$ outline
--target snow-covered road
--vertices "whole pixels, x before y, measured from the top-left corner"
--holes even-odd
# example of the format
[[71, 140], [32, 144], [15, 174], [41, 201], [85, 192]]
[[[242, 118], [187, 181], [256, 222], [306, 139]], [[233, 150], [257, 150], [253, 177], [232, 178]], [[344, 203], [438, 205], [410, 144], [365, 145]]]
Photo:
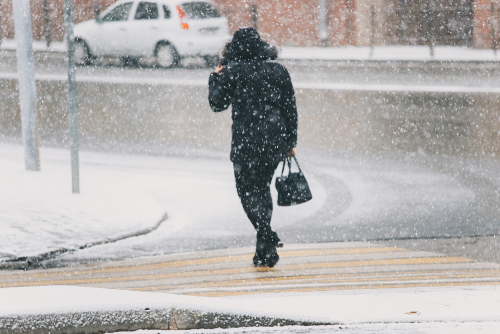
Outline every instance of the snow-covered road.
[[[70, 171], [69, 152], [59, 149], [41, 148], [42, 172], [24, 172], [21, 146], [2, 144], [0, 148], [0, 162], [2, 166], [2, 219], [0, 226], [4, 258], [34, 255], [62, 248], [77, 248], [88, 243], [107, 239], [153, 226], [166, 211], [168, 219], [155, 230], [148, 234], [60, 255], [51, 265], [201, 250], [251, 246], [254, 242], [254, 232], [241, 207], [235, 189], [231, 162], [224, 158], [174, 158], [81, 152], [81, 173], [82, 195], [72, 195], [70, 191]], [[480, 211], [489, 192], [484, 192], [485, 185], [476, 183], [476, 188], [451, 175], [450, 171], [443, 172], [414, 163], [403, 163], [390, 159], [349, 156], [338, 156], [334, 158], [314, 158], [310, 153], [300, 157], [315, 199], [307, 204], [291, 207], [275, 207], [272, 224], [286, 243], [400, 238], [466, 236], [498, 232], [498, 222], [489, 219], [487, 224], [475, 224], [478, 218], [488, 218], [495, 210]]]
[[[286, 60], [295, 86], [299, 113], [299, 159], [313, 190], [314, 201], [294, 208], [276, 208], [272, 223], [286, 243], [334, 241], [486, 236], [500, 233], [500, 189], [498, 155], [500, 71], [490, 64], [441, 64], [420, 62], [417, 66], [375, 63], [340, 63], [333, 58], [324, 61], [306, 60]], [[150, 66], [130, 67], [102, 64], [78, 68], [82, 194], [78, 198], [90, 207], [85, 215], [80, 215], [73, 199], [62, 195], [69, 187], [69, 153], [59, 149], [42, 148], [42, 170], [39, 177], [22, 171], [22, 149], [13, 145], [0, 146], [4, 183], [17, 191], [3, 192], [5, 212], [13, 217], [2, 222], [7, 242], [0, 250], [4, 258], [38, 254], [62, 248], [71, 248], [140, 230], [159, 222], [153, 206], [167, 213], [169, 218], [154, 232], [138, 237], [64, 254], [58, 258], [57, 264], [254, 245], [254, 233], [243, 212], [235, 191], [232, 166], [227, 158], [230, 140], [230, 112], [212, 114], [206, 99], [209, 69], [196, 65], [173, 69], [157, 69]], [[60, 54], [39, 53], [36, 62], [40, 140], [47, 147], [65, 147], [67, 142], [65, 64]], [[21, 134], [18, 113], [16, 62], [13, 51], [1, 51], [0, 56], [0, 99], [3, 107], [0, 114], [0, 142], [20, 143]], [[110, 212], [98, 214], [102, 203], [111, 201], [116, 217], [110, 220]], [[29, 198], [38, 211], [23, 214], [18, 208], [33, 208], [25, 203]], [[46, 184], [56, 184], [50, 194], [33, 190], [47, 188]], [[24, 228], [12, 228], [23, 220]], [[33, 189], [28, 197], [25, 189]], [[83, 224], [88, 219], [96, 223]]]

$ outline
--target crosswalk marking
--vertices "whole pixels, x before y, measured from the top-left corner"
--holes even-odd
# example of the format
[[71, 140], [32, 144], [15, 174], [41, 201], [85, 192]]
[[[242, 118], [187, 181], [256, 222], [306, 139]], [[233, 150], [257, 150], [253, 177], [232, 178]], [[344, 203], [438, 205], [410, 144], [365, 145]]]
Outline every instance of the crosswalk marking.
[[180, 291], [192, 289], [221, 288], [230, 288], [234, 287], [243, 288], [257, 288], [261, 289], [266, 286], [312, 284], [324, 285], [329, 283], [342, 284], [357, 284], [367, 282], [387, 282], [421, 280], [421, 281], [456, 280], [467, 278], [478, 280], [483, 278], [487, 279], [500, 280], [500, 271], [492, 271], [485, 272], [477, 271], [471, 271], [467, 273], [432, 272], [420, 273], [411, 272], [393, 273], [386, 275], [375, 274], [361, 275], [346, 275], [344, 274], [330, 275], [297, 276], [293, 277], [275, 277], [222, 281], [213, 281], [196, 284], [182, 284], [166, 286], [164, 285], [135, 288], [129, 289], [136, 291], [150, 291], [165, 290]]
[[[205, 258], [185, 260], [134, 266], [113, 267], [89, 269], [78, 269], [52, 273], [48, 272], [32, 274], [28, 273], [22, 275], [0, 276], [0, 280], [11, 278], [17, 279], [21, 276], [27, 278], [42, 278], [68, 276], [74, 276], [93, 275], [103, 273], [112, 273], [132, 271], [149, 271], [191, 266], [195, 266], [236, 262], [251, 262], [254, 254], [246, 254], [244, 255], [230, 256], [210, 258]], [[282, 258], [314, 256], [337, 254], [361, 254], [391, 252], [402, 252], [407, 250], [394, 247], [368, 247], [366, 248], [328, 249], [288, 251], [283, 251], [279, 253]]]
[[470, 262], [471, 260], [466, 258], [460, 257], [437, 257], [435, 258], [418, 258], [396, 259], [372, 260], [350, 261], [335, 262], [323, 263], [306, 263], [302, 264], [285, 266], [283, 269], [288, 270], [300, 269], [321, 268], [347, 267], [354, 266], [372, 266], [395, 265], [414, 264], [447, 263], [466, 262]]
[[[336, 278], [335, 276], [327, 275], [320, 275], [315, 277], [301, 276], [290, 278], [284, 278], [280, 277], [276, 278], [268, 278], [244, 280], [224, 281], [218, 281], [199, 284], [182, 285], [174, 287], [177, 289], [188, 288], [206, 288], [229, 287], [276, 285], [311, 283], [319, 283], [323, 284], [328, 283], [380, 282], [385, 281], [422, 280], [458, 279], [463, 278], [497, 277], [496, 278], [500, 279], [500, 272], [497, 275], [476, 273], [472, 273], [470, 274], [454, 274], [431, 275], [427, 274], [423, 275], [411, 276], [407, 275], [403, 276], [387, 276], [369, 275], [375, 277], [365, 277], [359, 278], [359, 276], [350, 278]], [[140, 291], [150, 290], [154, 287], [150, 287], [146, 288], [137, 288], [131, 290]], [[156, 287], [157, 290], [165, 290], [169, 287], [163, 286], [161, 287]]]
[[330, 287], [304, 288], [280, 290], [270, 290], [264, 291], [260, 290], [240, 292], [211, 292], [187, 294], [191, 296], [212, 297], [223, 297], [258, 294], [269, 293], [295, 293], [328, 291], [343, 290], [352, 290], [375, 289], [384, 289], [407, 288], [441, 287], [454, 287], [459, 286], [482, 285], [500, 285], [500, 282], [479, 282], [475, 283], [465, 282], [459, 282], [457, 283], [427, 283], [405, 284], [391, 284], [359, 286]]
[[371, 253], [394, 252], [403, 252], [408, 250], [400, 248], [392, 247], [374, 247], [372, 248], [363, 248], [341, 249], [332, 249], [310, 250], [284, 251], [278, 253], [281, 258], [293, 257], [316, 256], [321, 256], [335, 254], [362, 254]]
[[[273, 285], [263, 285], [256, 287], [247, 286], [223, 288], [211, 289], [212, 288], [201, 289], [164, 290], [164, 292], [176, 291], [177, 293], [188, 294], [200, 294], [210, 292], [210, 293], [217, 292], [232, 292], [236, 293], [252, 291], [265, 291], [269, 292], [276, 291], [287, 291], [290, 289], [316, 289], [318, 290], [334, 288], [349, 287], [354, 288], [367, 286], [370, 287], [394, 285], [431, 284], [440, 284], [463, 283], [464, 279], [441, 279], [439, 280], [429, 280], [387, 281], [357, 282], [356, 281], [350, 282], [323, 284], [307, 283], [309, 284], [298, 284], [298, 283], [279, 286]], [[499, 282], [499, 279], [495, 280], [488, 278], [475, 278], [472, 280], [466, 280], [469, 284], [474, 283], [474, 284], [486, 282], [490, 283], [493, 282]]]
[[13, 287], [28, 286], [51, 285], [80, 284], [98, 283], [160, 279], [186, 277], [197, 276], [225, 275], [253, 272], [281, 271], [302, 269], [323, 268], [355, 267], [368, 266], [382, 266], [408, 264], [423, 264], [452, 263], [469, 262], [469, 259], [458, 257], [439, 257], [435, 258], [420, 258], [398, 259], [371, 260], [318, 263], [307, 263], [296, 265], [289, 265], [275, 268], [259, 267], [234, 268], [230, 269], [207, 270], [161, 274], [145, 275], [119, 276], [107, 277], [85, 278], [78, 279], [61, 277], [57, 280], [4, 282], [0, 283], [0, 287]]
[[54, 285], [73, 285], [132, 290], [137, 291], [151, 291], [212, 297], [265, 293], [323, 291], [334, 290], [402, 287], [492, 284], [498, 284], [500, 280], [500, 265], [489, 263], [482, 263], [463, 257], [445, 256], [428, 252], [416, 252], [398, 248], [358, 242], [354, 243], [341, 243], [298, 245], [288, 245], [288, 249], [279, 251], [281, 260], [275, 268], [259, 267], [252, 267], [252, 248], [248, 248], [187, 253], [103, 263], [76, 268], [64, 268], [40, 270], [33, 272], [0, 272], [0, 287], [12, 287]]

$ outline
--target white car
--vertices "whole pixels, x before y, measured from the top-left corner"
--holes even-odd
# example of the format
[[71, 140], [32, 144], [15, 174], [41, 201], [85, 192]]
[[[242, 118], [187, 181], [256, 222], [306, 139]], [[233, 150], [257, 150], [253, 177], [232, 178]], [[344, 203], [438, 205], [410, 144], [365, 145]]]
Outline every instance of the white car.
[[164, 67], [171, 67], [176, 66], [182, 57], [203, 56], [209, 64], [217, 61], [220, 49], [231, 38], [228, 28], [227, 18], [221, 16], [211, 3], [206, 1], [172, 0], [151, 0], [147, 1], [129, 0], [120, 0], [111, 6], [96, 19], [83, 22], [76, 25], [74, 29], [75, 43], [75, 55], [76, 63], [82, 65], [91, 63], [96, 57], [111, 56], [134, 60], [142, 58], [155, 58], [157, 66]]

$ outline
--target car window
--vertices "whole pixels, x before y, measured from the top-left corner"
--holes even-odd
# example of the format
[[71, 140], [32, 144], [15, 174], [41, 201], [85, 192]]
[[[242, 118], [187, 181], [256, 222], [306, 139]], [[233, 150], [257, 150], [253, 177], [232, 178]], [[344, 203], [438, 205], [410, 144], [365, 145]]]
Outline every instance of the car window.
[[164, 17], [166, 19], [170, 19], [171, 17], [171, 12], [169, 8], [165, 5], [163, 5]]
[[144, 20], [157, 19], [159, 18], [158, 7], [156, 3], [148, 2], [140, 2], [138, 6], [136, 11], [135, 18], [137, 20]]
[[119, 5], [112, 10], [104, 16], [102, 20], [103, 22], [118, 21], [123, 21], [127, 20], [133, 3], [129, 2], [130, 3], [126, 3]]
[[186, 14], [189, 19], [199, 19], [212, 18], [216, 18], [221, 17], [219, 13], [210, 3], [204, 2], [188, 2], [182, 4], [182, 8]]

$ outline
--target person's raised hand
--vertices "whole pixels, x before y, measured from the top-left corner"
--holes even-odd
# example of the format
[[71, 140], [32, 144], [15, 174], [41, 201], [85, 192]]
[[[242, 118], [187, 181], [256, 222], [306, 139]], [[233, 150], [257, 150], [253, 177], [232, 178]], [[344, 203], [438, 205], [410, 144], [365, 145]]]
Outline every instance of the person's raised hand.
[[218, 65], [215, 71], [216, 74], [219, 74], [225, 66], [222, 66]]

